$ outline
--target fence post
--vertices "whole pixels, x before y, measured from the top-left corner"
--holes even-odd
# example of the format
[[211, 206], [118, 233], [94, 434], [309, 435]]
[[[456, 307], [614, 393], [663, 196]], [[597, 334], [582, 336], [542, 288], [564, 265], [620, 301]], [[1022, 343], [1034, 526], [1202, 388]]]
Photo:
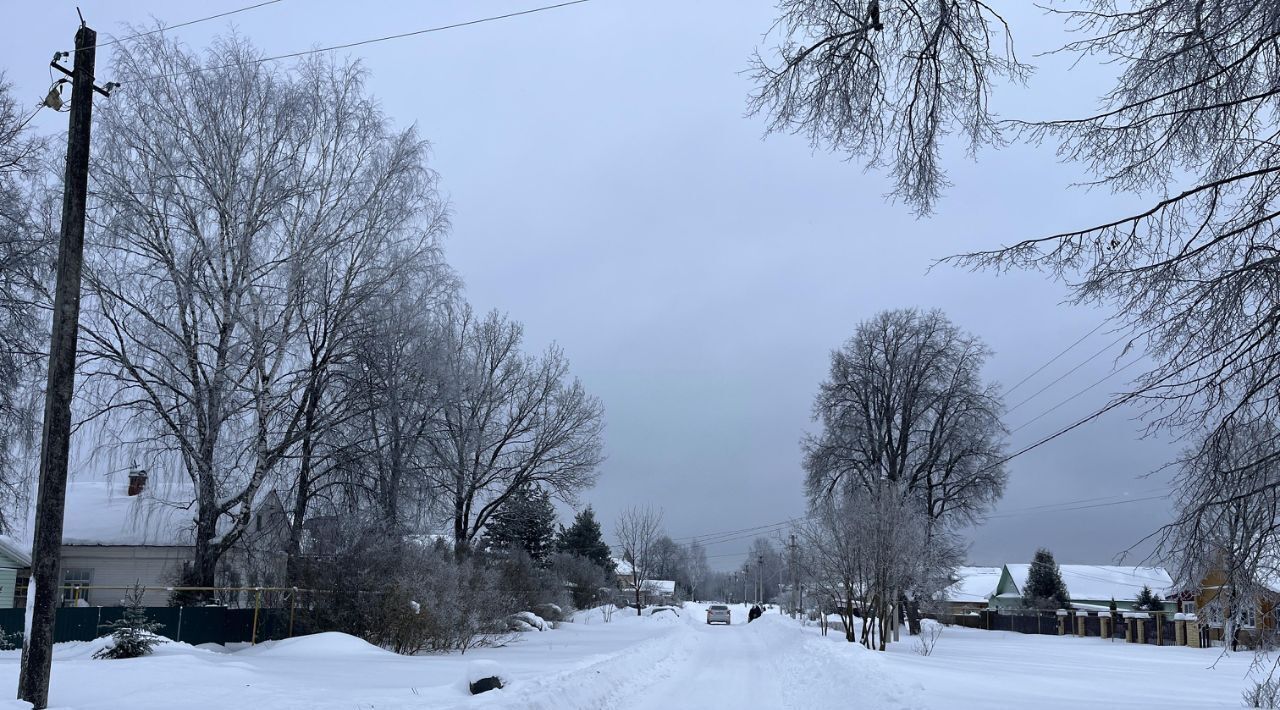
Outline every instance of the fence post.
[[261, 588], [255, 588], [255, 604], [251, 637], [251, 645], [256, 645], [256, 633], [258, 625], [261, 597]]
[[290, 611], [288, 633], [288, 637], [292, 638], [294, 626], [294, 620], [296, 601], [296, 596], [298, 592], [297, 588], [293, 586], [290, 596]]
[[178, 608], [178, 618], [176, 638], [175, 641], [181, 641], [182, 620], [183, 612], [184, 607], [180, 606]]

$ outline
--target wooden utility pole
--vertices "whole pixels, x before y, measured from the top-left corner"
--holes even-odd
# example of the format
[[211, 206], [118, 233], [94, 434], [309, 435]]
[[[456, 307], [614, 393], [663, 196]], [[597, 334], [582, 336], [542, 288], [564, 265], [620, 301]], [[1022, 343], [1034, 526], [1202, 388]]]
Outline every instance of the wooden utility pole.
[[96, 32], [82, 23], [75, 36], [74, 69], [69, 71], [59, 64], [60, 52], [50, 66], [71, 76], [72, 85], [59, 250], [39, 472], [39, 484], [32, 556], [33, 611], [26, 633], [19, 678], [18, 697], [40, 710], [47, 708], [52, 656], [54, 620], [59, 595], [58, 581], [71, 427], [71, 410], [76, 358], [93, 96], [95, 91], [107, 96], [111, 85], [106, 90], [94, 86]]

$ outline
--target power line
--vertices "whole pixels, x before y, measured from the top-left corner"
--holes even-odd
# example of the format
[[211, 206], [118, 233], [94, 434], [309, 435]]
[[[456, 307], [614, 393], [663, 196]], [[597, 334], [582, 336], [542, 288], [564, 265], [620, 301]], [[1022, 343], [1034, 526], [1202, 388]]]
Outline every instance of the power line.
[[1030, 510], [1018, 512], [1010, 512], [986, 515], [986, 519], [1014, 517], [1033, 513], [1037, 514], [1055, 512], [1063, 512], [1084, 510], [1114, 506], [1167, 498], [1168, 494], [1163, 494], [1115, 501], [1070, 507], [1046, 508], [1039, 510]]
[[1089, 357], [1023, 400], [1006, 411], [1006, 414], [1011, 413], [1064, 379], [1077, 371], [1113, 347], [1128, 336], [1126, 333], [1102, 348]]
[[380, 42], [432, 33], [522, 16], [589, 2], [591, 0], [570, 0], [560, 3], [467, 21], [353, 42], [261, 58], [249, 61], [195, 69], [187, 71], [155, 75], [129, 81], [124, 83], [137, 83], [161, 79], [172, 78], [209, 71], [233, 68], [244, 66], [254, 66], [267, 62], [356, 47]]
[[[188, 26], [211, 20], [220, 18], [278, 3], [284, 0], [266, 0], [266, 1], [232, 10], [208, 16], [169, 26], [159, 28], [102, 43], [96, 44], [95, 48], [106, 47], [163, 32]], [[67, 53], [71, 54], [83, 50], [78, 49]]]
[[687, 535], [679, 537], [672, 537], [672, 541], [679, 540], [695, 540], [701, 542], [725, 535], [737, 535], [737, 533], [755, 531], [770, 527], [781, 527], [805, 518], [801, 515], [800, 517], [788, 518], [783, 521], [750, 527], [739, 528], [739, 530], [724, 530], [717, 532], [705, 532], [700, 535]]
[[1093, 389], [1141, 361], [1140, 357], [1119, 368], [1114, 370], [1102, 378], [1080, 390], [1029, 420], [1028, 420], [1011, 430], [1008, 434], [1012, 435]]
[[1025, 377], [1007, 390], [1004, 394], [1006, 395], [1010, 394], [1021, 386], [1065, 355], [1085, 340], [1103, 327], [1109, 320], [1104, 320], [1083, 336], [1082, 336], [1065, 349], [1061, 351], [1034, 371]]
[[[1127, 498], [1132, 494], [1117, 494], [1114, 495], [1068, 501], [1032, 506], [1004, 511], [1002, 513], [1010, 513], [1028, 511], [1034, 511], [1068, 505], [1114, 500], [1118, 498]], [[1141, 494], [1152, 493], [1167, 490], [1163, 488], [1154, 488], [1135, 492]]]

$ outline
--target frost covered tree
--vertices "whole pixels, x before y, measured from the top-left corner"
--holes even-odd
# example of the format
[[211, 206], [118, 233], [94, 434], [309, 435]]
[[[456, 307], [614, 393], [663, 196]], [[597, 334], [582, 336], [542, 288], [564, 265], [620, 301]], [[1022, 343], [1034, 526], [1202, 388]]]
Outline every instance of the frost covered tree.
[[556, 513], [548, 492], [536, 486], [526, 486], [514, 492], [493, 516], [486, 528], [482, 546], [490, 550], [523, 550], [534, 562], [544, 563], [553, 550], [556, 530]]
[[637, 616], [641, 614], [642, 591], [645, 583], [653, 578], [654, 570], [658, 562], [655, 555], [657, 542], [662, 536], [662, 511], [647, 505], [631, 507], [622, 513], [615, 524], [615, 533], [622, 558], [631, 568], [637, 612]]
[[571, 525], [561, 529], [557, 537], [556, 546], [558, 551], [583, 557], [609, 572], [613, 571], [614, 564], [611, 551], [604, 539], [601, 527], [591, 506], [589, 506], [577, 513]]
[[[907, 511], [900, 519], [884, 518], [883, 524], [920, 525], [920, 531], [893, 531], [893, 538], [922, 535], [936, 553], [928, 558], [935, 566], [917, 570], [898, 593], [908, 599], [927, 598], [946, 585], [951, 569], [959, 563], [961, 550], [954, 537], [956, 529], [973, 522], [997, 501], [1004, 489], [1002, 404], [997, 386], [982, 382], [981, 369], [989, 352], [981, 340], [958, 329], [940, 311], [886, 310], [858, 326], [854, 336], [832, 354], [828, 380], [822, 383], [813, 408], [822, 430], [805, 441], [806, 490], [812, 505], [819, 505], [846, 492], [890, 509]], [[912, 630], [918, 630], [918, 608], [909, 602]]]
[[1063, 609], [1070, 608], [1070, 600], [1069, 591], [1062, 579], [1060, 570], [1050, 550], [1042, 548], [1037, 550], [1031, 563], [1025, 588], [1022, 590], [1025, 604], [1029, 607], [1040, 609]]
[[570, 504], [578, 492], [594, 482], [601, 459], [602, 406], [574, 379], [570, 378], [567, 359], [553, 346], [537, 357], [522, 353], [523, 327], [495, 312], [479, 318], [467, 307], [462, 307], [448, 323], [443, 363], [439, 369], [440, 405], [433, 411], [425, 444], [428, 450], [433, 486], [440, 493], [445, 514], [451, 519], [456, 552], [466, 555], [488, 522], [517, 491], [534, 484]]
[[[335, 368], [353, 357], [352, 315], [399, 267], [396, 257], [429, 251], [441, 224], [442, 208], [425, 162], [427, 146], [412, 130], [395, 131], [364, 92], [360, 67], [313, 57], [286, 71], [258, 61], [260, 54], [241, 38], [221, 39], [201, 57], [157, 34], [119, 47], [115, 75], [130, 86], [99, 110], [93, 183], [94, 247], [86, 258], [86, 302], [82, 351], [94, 414], [118, 419], [123, 444], [154, 459], [153, 472], [168, 468], [189, 480], [194, 503], [195, 555], [192, 583], [213, 586], [217, 562], [248, 530], [257, 493], [292, 460], [299, 443], [322, 432], [343, 409], [327, 397]], [[172, 71], [154, 78], [156, 65]]]

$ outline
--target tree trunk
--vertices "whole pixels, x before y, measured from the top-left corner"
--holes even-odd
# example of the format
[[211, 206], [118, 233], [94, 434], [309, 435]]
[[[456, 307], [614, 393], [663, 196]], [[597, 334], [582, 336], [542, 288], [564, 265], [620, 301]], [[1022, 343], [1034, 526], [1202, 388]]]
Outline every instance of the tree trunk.
[[899, 599], [902, 606], [906, 613], [910, 635], [916, 636], [921, 634], [921, 618], [918, 601], [913, 599], [907, 599], [903, 594]]

